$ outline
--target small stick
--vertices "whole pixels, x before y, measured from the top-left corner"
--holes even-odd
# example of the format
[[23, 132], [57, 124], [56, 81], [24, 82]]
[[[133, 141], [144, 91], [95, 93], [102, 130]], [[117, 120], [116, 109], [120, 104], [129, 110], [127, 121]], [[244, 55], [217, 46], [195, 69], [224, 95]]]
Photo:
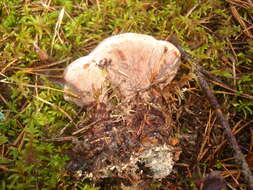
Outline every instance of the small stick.
[[242, 153], [234, 135], [233, 135], [227, 119], [224, 116], [222, 112], [219, 104], [216, 98], [210, 89], [207, 82], [204, 77], [204, 75], [198, 70], [195, 72], [198, 77], [199, 81], [199, 83], [203, 91], [206, 95], [211, 105], [216, 112], [217, 117], [219, 120], [224, 129], [224, 132], [230, 144], [234, 151], [234, 155], [236, 159], [240, 164], [242, 169], [243, 175], [244, 173], [245, 180], [248, 184], [250, 189], [253, 189], [253, 177], [250, 169], [244, 157], [243, 153]]
[[[215, 111], [218, 119], [224, 130], [224, 132], [230, 145], [234, 151], [234, 156], [237, 161], [241, 166], [242, 172], [244, 175], [245, 180], [250, 190], [253, 190], [253, 178], [252, 173], [247, 162], [246, 161], [244, 156], [240, 149], [235, 137], [232, 133], [231, 129], [229, 126], [228, 120], [226, 119], [221, 110], [221, 108], [215, 96], [212, 91], [211, 91], [207, 82], [205, 79], [204, 75], [200, 66], [193, 62], [195, 67], [195, 74], [197, 75], [199, 82], [200, 87], [201, 86], [202, 90], [206, 95], [209, 101], [209, 102]], [[179, 50], [182, 55], [182, 58], [186, 60], [187, 61], [193, 60], [194, 61], [191, 55], [184, 51], [184, 50], [179, 44], [176, 39], [172, 38], [171, 41]]]

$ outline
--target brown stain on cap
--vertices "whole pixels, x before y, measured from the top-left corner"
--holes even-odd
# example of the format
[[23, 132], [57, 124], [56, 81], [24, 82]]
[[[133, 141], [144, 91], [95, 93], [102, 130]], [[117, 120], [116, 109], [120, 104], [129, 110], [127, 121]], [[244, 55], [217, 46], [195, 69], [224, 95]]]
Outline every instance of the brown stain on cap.
[[174, 51], [172, 52], [176, 57], [180, 57], [180, 52], [176, 50], [172, 50]]
[[90, 65], [91, 64], [84, 64], [83, 67], [83, 69], [87, 69]]
[[115, 49], [110, 52], [110, 53], [114, 54], [119, 57], [122, 61], [126, 61], [126, 57], [124, 53], [124, 52], [119, 49]]

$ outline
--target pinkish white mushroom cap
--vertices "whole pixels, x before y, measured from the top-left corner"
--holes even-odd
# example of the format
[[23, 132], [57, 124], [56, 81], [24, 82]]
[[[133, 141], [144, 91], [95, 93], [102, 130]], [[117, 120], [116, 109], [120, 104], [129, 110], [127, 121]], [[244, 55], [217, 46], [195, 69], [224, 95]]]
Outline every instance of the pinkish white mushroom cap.
[[80, 97], [81, 98], [77, 98], [71, 97], [66, 94], [64, 95], [65, 100], [72, 101], [78, 105], [81, 106], [86, 105], [94, 101], [95, 97], [95, 91], [98, 90], [102, 89], [102, 85], [105, 81], [105, 74], [100, 68], [95, 65], [94, 66], [95, 62], [92, 61], [92, 57], [88, 56], [84, 56], [76, 60], [67, 67], [64, 72], [64, 78], [66, 82], [65, 81], [64, 89], [65, 91], [69, 91]]
[[89, 104], [93, 101], [106, 101], [105, 94], [105, 82], [108, 82], [113, 85], [118, 87], [123, 97], [127, 97], [133, 95], [139, 90], [147, 88], [152, 84], [161, 80], [165, 80], [167, 84], [173, 79], [177, 72], [179, 66], [180, 54], [179, 50], [172, 44], [166, 41], [157, 40], [151, 36], [142, 34], [128, 33], [124, 34], [116, 35], [108, 38], [103, 41], [88, 55], [78, 59], [69, 65], [64, 72], [65, 86], [65, 90], [69, 90], [78, 95], [80, 99], [65, 96], [66, 101], [67, 100], [73, 101], [80, 106]]

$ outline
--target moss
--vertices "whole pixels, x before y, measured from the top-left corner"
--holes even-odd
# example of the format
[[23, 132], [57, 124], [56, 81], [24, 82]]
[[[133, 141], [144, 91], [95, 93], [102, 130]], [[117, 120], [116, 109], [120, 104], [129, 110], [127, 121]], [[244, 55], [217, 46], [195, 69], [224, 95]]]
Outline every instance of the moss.
[[[231, 13], [228, 2], [220, 0], [199, 1], [195, 0], [187, 1], [182, 0], [156, 1], [146, 0], [142, 1], [134, 0], [127, 1], [117, 0], [86, 1], [52, 0], [49, 5], [44, 1], [1, 0], [0, 5], [0, 94], [0, 112], [5, 116], [0, 123], [1, 176], [0, 189], [66, 189], [70, 187], [78, 189], [94, 189], [85, 182], [76, 182], [65, 176], [64, 169], [67, 158], [63, 153], [67, 145], [57, 146], [47, 141], [47, 139], [61, 136], [61, 130], [65, 128], [69, 129], [74, 128], [78, 116], [76, 107], [64, 101], [62, 92], [57, 91], [61, 88], [51, 83], [37, 71], [28, 69], [46, 65], [38, 57], [32, 45], [36, 40], [40, 48], [47, 52], [56, 60], [61, 60], [69, 57], [73, 60], [78, 57], [85, 55], [103, 39], [113, 34], [128, 32], [138, 32], [152, 35], [159, 39], [167, 39], [172, 35], [176, 37], [186, 50], [196, 57], [201, 65], [211, 71], [225, 83], [230, 84], [237, 92], [226, 93], [218, 96], [226, 109], [234, 119], [239, 118], [244, 118], [245, 122], [252, 118], [253, 112], [252, 100], [246, 97], [253, 95], [252, 48], [252, 37], [245, 35], [245, 29]], [[240, 5], [233, 4], [248, 27], [253, 24], [250, 15], [252, 9]], [[55, 27], [62, 7], [65, 11], [58, 32]], [[216, 92], [224, 91], [223, 87], [215, 86]], [[59, 68], [65, 67], [70, 61], [61, 64]], [[186, 67], [192, 68], [187, 62]]]

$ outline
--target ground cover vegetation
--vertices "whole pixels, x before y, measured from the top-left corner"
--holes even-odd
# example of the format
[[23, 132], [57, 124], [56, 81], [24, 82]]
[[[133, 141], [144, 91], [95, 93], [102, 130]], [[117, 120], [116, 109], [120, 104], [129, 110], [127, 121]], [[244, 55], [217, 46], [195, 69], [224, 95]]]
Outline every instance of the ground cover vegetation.
[[[79, 0], [75, 1], [67, 0], [1, 0], [0, 5], [0, 176], [0, 189], [76, 189], [91, 190], [107, 188], [112, 189], [113, 184], [94, 187], [87, 181], [78, 180], [66, 172], [65, 167], [68, 162], [69, 158], [66, 152], [72, 146], [67, 143], [56, 143], [49, 140], [63, 136], [64, 132], [74, 130], [81, 118], [89, 117], [89, 113], [64, 100], [61, 86], [56, 84], [64, 67], [77, 58], [87, 54], [103, 39], [114, 34], [129, 32], [134, 32], [148, 34], [163, 40], [169, 40], [172, 36], [176, 38], [183, 48], [195, 58], [198, 64], [204, 67], [214, 77], [208, 80], [221, 106], [222, 110], [229, 120], [230, 126], [250, 167], [253, 168], [253, 121], [253, 68], [252, 64], [253, 54], [253, 2], [249, 0], [170, 0], [166, 1], [154, 0]], [[182, 152], [173, 173], [163, 182], [152, 185], [152, 189], [200, 189], [203, 185], [203, 180], [206, 175], [214, 170], [220, 171], [226, 182], [229, 189], [247, 189], [239, 164], [234, 159], [231, 149], [211, 107], [200, 89], [191, 63], [183, 62], [177, 77], [171, 85], [169, 89], [175, 88], [174, 100], [177, 104], [177, 112], [173, 114], [175, 120], [178, 124], [177, 134], [173, 140], [182, 147]], [[52, 59], [49, 64], [48, 55]], [[164, 96], [170, 96], [165, 91]]]

